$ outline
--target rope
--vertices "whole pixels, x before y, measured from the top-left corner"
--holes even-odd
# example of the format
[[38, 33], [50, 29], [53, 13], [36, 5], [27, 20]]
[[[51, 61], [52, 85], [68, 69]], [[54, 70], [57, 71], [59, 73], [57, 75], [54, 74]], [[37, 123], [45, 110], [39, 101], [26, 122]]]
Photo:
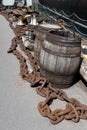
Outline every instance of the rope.
[[[75, 17], [79, 20], [85, 22], [87, 22], [87, 20], [81, 18], [75, 13], [70, 14], [72, 15], [67, 15], [62, 9], [61, 13], [65, 16], [69, 18], [74, 17]], [[59, 13], [59, 12], [58, 11], [58, 13]]]
[[66, 24], [66, 26], [70, 28], [74, 26], [72, 25]]
[[63, 10], [61, 10], [61, 14], [69, 18], [71, 18], [73, 16], [73, 12], [71, 15], [67, 15]]
[[87, 20], [81, 18], [76, 14], [74, 13], [73, 15], [78, 19], [81, 21], [86, 22], [87, 22]]
[[81, 35], [87, 37], [87, 34], [82, 33], [76, 26], [74, 26], [75, 30]]

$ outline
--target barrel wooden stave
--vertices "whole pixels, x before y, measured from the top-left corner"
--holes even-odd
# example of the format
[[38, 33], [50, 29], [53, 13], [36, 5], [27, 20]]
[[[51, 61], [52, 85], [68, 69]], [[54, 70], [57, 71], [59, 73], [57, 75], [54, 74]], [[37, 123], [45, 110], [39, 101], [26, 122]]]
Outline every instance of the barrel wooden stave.
[[36, 38], [35, 39], [35, 45], [34, 54], [36, 61], [37, 59], [37, 61], [39, 65], [39, 60], [41, 47], [43, 42], [45, 38], [47, 33], [54, 28], [54, 30], [58, 30], [62, 27], [57, 26], [59, 25], [49, 24], [41, 24], [44, 26], [37, 26], [39, 27], [35, 29]]
[[40, 27], [36, 29], [35, 32], [36, 36], [35, 41], [34, 54], [36, 61], [37, 59], [38, 65], [39, 63], [39, 58], [41, 47], [42, 44], [46, 36], [46, 34], [47, 30], [43, 29], [41, 29]]

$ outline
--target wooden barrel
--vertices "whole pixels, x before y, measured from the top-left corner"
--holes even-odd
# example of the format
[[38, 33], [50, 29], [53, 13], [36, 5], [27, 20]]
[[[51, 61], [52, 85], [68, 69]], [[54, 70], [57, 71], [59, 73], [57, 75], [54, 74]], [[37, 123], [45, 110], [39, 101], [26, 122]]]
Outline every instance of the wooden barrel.
[[39, 27], [35, 29], [36, 38], [35, 39], [35, 45], [34, 52], [34, 56], [38, 63], [39, 65], [39, 59], [41, 46], [46, 36], [47, 32], [51, 30], [52, 29], [60, 29], [60, 26], [52, 24], [42, 24], [38, 26]]
[[74, 36], [69, 32], [63, 31], [65, 30], [61, 30], [59, 31], [51, 31], [47, 34], [45, 39], [42, 45], [42, 46], [40, 54], [40, 69], [41, 75], [45, 77], [49, 80], [56, 86], [61, 87], [59, 88], [64, 88], [68, 87], [73, 83], [75, 76], [78, 71], [80, 63], [80, 59], [81, 45], [81, 38], [79, 36], [75, 35]]

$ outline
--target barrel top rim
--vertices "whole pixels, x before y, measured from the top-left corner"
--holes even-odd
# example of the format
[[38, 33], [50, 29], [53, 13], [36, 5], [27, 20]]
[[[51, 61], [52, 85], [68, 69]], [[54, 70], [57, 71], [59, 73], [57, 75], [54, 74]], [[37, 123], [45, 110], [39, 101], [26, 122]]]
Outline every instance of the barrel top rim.
[[[66, 41], [78, 43], [81, 42], [81, 37], [79, 35], [75, 34], [73, 34], [68, 31], [69, 33], [70, 34], [74, 37], [67, 36], [66, 38], [66, 36], [56, 35], [51, 33], [51, 31], [57, 31], [57, 32], [61, 31], [65, 31], [66, 30], [52, 30], [48, 32], [47, 31], [47, 36], [45, 37], [49, 37], [50, 35], [51, 39], [53, 37], [55, 41], [55, 39], [58, 40], [62, 40], [64, 42], [68, 42]], [[66, 32], [67, 32], [67, 31], [66, 31]]]

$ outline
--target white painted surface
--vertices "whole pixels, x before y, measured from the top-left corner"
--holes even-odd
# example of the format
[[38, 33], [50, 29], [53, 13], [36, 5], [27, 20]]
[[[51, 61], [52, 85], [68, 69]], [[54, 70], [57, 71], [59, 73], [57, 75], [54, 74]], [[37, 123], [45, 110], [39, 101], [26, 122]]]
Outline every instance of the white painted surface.
[[[15, 56], [11, 54], [7, 54], [7, 51], [10, 45], [11, 40], [14, 35], [8, 24], [5, 19], [1, 16], [0, 17], [0, 130], [87, 130], [87, 121], [81, 119], [79, 123], [74, 123], [71, 121], [65, 121], [65, 120], [57, 125], [52, 125], [47, 118], [42, 117], [38, 111], [37, 106], [40, 101], [45, 99], [36, 94], [35, 89], [31, 88], [29, 83], [22, 80], [19, 73], [20, 69], [19, 70], [19, 65], [18, 61]], [[87, 104], [87, 89], [80, 80], [78, 83], [70, 88], [65, 90], [69, 97], [75, 97], [83, 103]], [[53, 104], [51, 106], [52, 109], [61, 108], [65, 108], [65, 102], [62, 102], [58, 100], [54, 100]]]
[[32, 0], [26, 0], [27, 3], [27, 7], [32, 6]]
[[45, 28], [52, 29], [61, 29], [61, 27], [60, 26], [55, 24], [43, 23], [44, 24], [40, 24], [40, 26]]
[[8, 6], [14, 5], [15, 0], [3, 0], [2, 3], [3, 5]]

